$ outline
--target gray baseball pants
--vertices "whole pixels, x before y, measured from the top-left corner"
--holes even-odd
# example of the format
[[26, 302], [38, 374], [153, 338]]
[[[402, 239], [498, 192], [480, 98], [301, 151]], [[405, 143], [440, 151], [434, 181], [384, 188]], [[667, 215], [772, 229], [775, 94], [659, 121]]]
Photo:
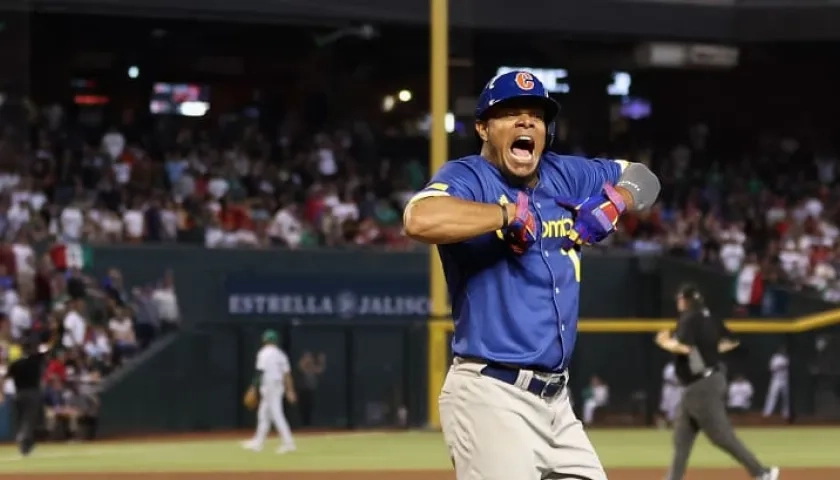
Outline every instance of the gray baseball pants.
[[717, 372], [686, 386], [677, 413], [674, 425], [674, 453], [671, 467], [666, 480], [683, 480], [689, 457], [697, 435], [701, 430], [713, 444], [727, 453], [744, 467], [753, 478], [761, 477], [767, 470], [736, 436], [726, 410], [725, 399], [727, 383], [723, 373]]

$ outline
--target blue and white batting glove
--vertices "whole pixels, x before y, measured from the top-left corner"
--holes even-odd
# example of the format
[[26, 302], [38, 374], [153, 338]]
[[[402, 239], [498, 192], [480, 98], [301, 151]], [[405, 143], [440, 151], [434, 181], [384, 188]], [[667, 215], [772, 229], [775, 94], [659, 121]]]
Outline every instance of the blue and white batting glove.
[[598, 243], [614, 232], [620, 215], [626, 210], [626, 205], [620, 193], [611, 184], [605, 184], [601, 194], [590, 197], [580, 202], [557, 197], [556, 201], [559, 205], [569, 209], [573, 212], [574, 225], [569, 233], [561, 242], [561, 248], [567, 251], [577, 246]]

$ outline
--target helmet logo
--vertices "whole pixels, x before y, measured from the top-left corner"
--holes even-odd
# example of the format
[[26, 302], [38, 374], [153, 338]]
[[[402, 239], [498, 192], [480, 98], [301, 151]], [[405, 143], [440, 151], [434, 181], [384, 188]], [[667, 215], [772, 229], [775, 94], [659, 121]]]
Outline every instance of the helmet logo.
[[532, 74], [525, 72], [518, 72], [515, 78], [515, 83], [521, 90], [528, 91], [532, 90], [535, 86], [534, 78]]

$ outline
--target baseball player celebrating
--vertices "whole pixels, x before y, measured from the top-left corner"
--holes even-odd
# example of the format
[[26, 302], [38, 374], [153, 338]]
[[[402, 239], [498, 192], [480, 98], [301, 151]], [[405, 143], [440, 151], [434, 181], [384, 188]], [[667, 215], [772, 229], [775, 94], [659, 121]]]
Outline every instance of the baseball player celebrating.
[[273, 423], [281, 438], [281, 444], [276, 453], [288, 453], [296, 449], [288, 422], [284, 415], [282, 402], [284, 394], [290, 403], [296, 403], [296, 396], [292, 379], [290, 365], [287, 355], [277, 346], [278, 340], [277, 332], [268, 329], [262, 336], [263, 345], [256, 357], [256, 372], [251, 389], [259, 389], [260, 399], [258, 410], [258, 424], [254, 437], [242, 444], [243, 448], [255, 451], [260, 451]]
[[438, 245], [452, 305], [455, 327], [453, 341], [454, 362], [447, 376], [439, 400], [442, 427], [458, 479], [509, 480], [560, 478], [606, 479], [605, 472], [581, 424], [572, 411], [567, 388], [567, 371], [576, 341], [580, 278], [580, 246], [599, 242], [613, 232], [621, 212], [649, 207], [655, 200], [661, 187], [655, 175], [643, 164], [559, 155], [543, 151], [551, 139], [558, 107], [537, 77], [526, 71], [515, 71], [494, 77], [483, 90], [477, 104], [475, 129], [483, 143], [480, 154], [447, 162], [409, 203], [404, 214], [405, 233], [418, 241]]

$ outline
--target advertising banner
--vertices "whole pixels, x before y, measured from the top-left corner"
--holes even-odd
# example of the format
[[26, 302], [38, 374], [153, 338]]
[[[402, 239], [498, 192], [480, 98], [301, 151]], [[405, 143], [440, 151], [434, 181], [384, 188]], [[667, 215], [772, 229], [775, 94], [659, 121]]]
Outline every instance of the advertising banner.
[[259, 275], [240, 273], [227, 275], [226, 289], [228, 312], [231, 316], [261, 316], [270, 315], [350, 319], [357, 317], [423, 317], [429, 314], [428, 282], [425, 276], [374, 276], [352, 275], [337, 277], [311, 276]]

